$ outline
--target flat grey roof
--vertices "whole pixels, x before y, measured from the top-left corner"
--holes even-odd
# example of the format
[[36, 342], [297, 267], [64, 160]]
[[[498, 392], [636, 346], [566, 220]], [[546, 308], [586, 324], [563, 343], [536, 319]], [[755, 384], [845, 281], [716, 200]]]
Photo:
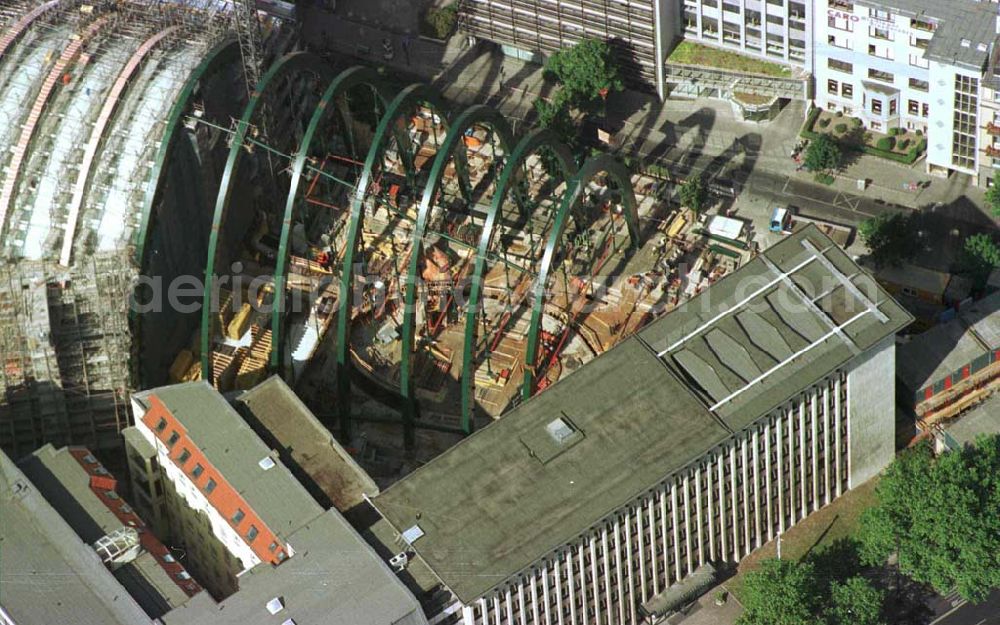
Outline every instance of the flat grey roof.
[[308, 481], [319, 490], [332, 506], [343, 512], [363, 502], [365, 496], [373, 496], [380, 491], [375, 483], [280, 377], [273, 376], [235, 398], [237, 404], [244, 406], [251, 424], [260, 435], [277, 446], [284, 462]]
[[964, 366], [993, 350], [1000, 349], [1000, 291], [968, 306], [954, 319], [934, 327], [898, 347], [897, 374], [905, 386], [914, 393], [958, 371]]
[[[855, 4], [868, 7], [889, 10], [910, 18], [929, 19], [939, 23], [924, 56], [926, 59], [982, 71], [988, 61], [996, 35], [997, 4], [972, 0], [855, 0]], [[986, 50], [979, 50], [980, 44], [986, 44]], [[968, 41], [970, 45], [963, 45], [963, 40]]]
[[[462, 601], [470, 602], [587, 529], [816, 381], [907, 325], [913, 319], [818, 229], [811, 226], [786, 239], [689, 302], [661, 318], [537, 396], [424, 465], [377, 496], [372, 502], [399, 533], [417, 524], [424, 534], [413, 543], [414, 550]], [[839, 337], [828, 329], [853, 319]], [[816, 297], [814, 308], [804, 301]]]
[[[191, 440], [214, 466], [240, 494], [272, 531], [285, 540], [293, 532], [321, 513], [322, 509], [270, 448], [257, 435], [222, 395], [203, 380], [159, 388], [134, 394], [141, 401], [150, 395], [156, 395], [187, 430]], [[276, 466], [266, 470], [257, 463], [265, 457], [272, 457]]]
[[[25, 474], [53, 507], [85, 543], [92, 545], [100, 538], [122, 527], [122, 522], [90, 489], [90, 477], [66, 447], [57, 450], [53, 445], [47, 444], [19, 462]], [[188, 596], [159, 564], [151, 553], [144, 551], [135, 560], [116, 569], [112, 574], [151, 617], [157, 617], [188, 600]]]
[[0, 603], [16, 623], [43, 623], [47, 625], [132, 625], [153, 623], [143, 610], [123, 588], [102, 562], [91, 546], [85, 544], [6, 454], [0, 451], [0, 538], [3, 546], [0, 561]]
[[[162, 618], [165, 625], [278, 625], [290, 618], [298, 625], [324, 624], [329, 625], [425, 625], [426, 620], [416, 600], [388, 567], [349, 525], [338, 511], [331, 509], [292, 533], [288, 540], [296, 547], [297, 553], [277, 567], [262, 563], [239, 577], [239, 591], [218, 604], [204, 591]], [[273, 616], [264, 607], [274, 597], [281, 597], [284, 608]]]
[[945, 431], [950, 441], [960, 446], [974, 443], [978, 436], [1000, 434], [1000, 393], [994, 395], [966, 414], [946, 426]]

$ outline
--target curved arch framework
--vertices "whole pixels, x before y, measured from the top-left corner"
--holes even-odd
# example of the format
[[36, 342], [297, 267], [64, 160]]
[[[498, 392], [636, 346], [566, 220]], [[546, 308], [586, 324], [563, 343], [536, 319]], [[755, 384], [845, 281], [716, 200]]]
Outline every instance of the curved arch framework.
[[[532, 297], [532, 313], [528, 336], [522, 392], [522, 399], [529, 399], [536, 390], [536, 378], [535, 365], [537, 361], [548, 282], [556, 261], [556, 253], [572, 254], [574, 250], [568, 250], [560, 244], [566, 232], [568, 219], [573, 215], [578, 231], [587, 227], [581, 220], [580, 209], [591, 184], [601, 174], [614, 183], [620, 196], [622, 211], [628, 234], [630, 250], [634, 250], [639, 244], [639, 229], [636, 199], [627, 167], [608, 155], [601, 155], [586, 162], [580, 170], [569, 182], [546, 247]], [[594, 249], [599, 255], [588, 269], [591, 275], [582, 277], [591, 282], [606, 258], [608, 246], [615, 247], [617, 230], [616, 224], [619, 220], [609, 206], [607, 221], [609, 226]], [[569, 333], [573, 318], [566, 326], [565, 332]], [[572, 312], [575, 302], [565, 307]], [[595, 260], [591, 255], [587, 260]]]
[[[513, 194], [520, 213], [525, 213], [523, 182], [529, 158], [545, 150], [551, 151], [558, 179], [566, 183], [576, 172], [576, 165], [572, 154], [566, 146], [559, 141], [557, 135], [549, 129], [539, 129], [524, 137], [509, 156], [497, 185], [475, 255], [475, 263], [467, 306], [461, 377], [461, 428], [469, 434], [474, 430], [476, 347], [478, 320], [485, 313], [482, 309], [482, 296], [488, 261], [487, 254], [496, 248], [496, 242], [501, 229], [499, 225], [508, 194]], [[505, 322], [501, 318], [499, 331]], [[542, 207], [540, 202], [535, 210]]]
[[[338, 412], [345, 437], [350, 438], [351, 408], [351, 332], [353, 308], [355, 301], [354, 286], [360, 264], [367, 266], [362, 248], [362, 235], [365, 223], [366, 201], [371, 194], [378, 195], [383, 184], [378, 179], [386, 164], [386, 153], [390, 139], [394, 139], [399, 153], [398, 158], [409, 189], [416, 189], [420, 172], [417, 162], [420, 150], [399, 122], [414, 111], [423, 108], [430, 113], [428, 135], [433, 136], [435, 153], [438, 145], [438, 126], [443, 125], [446, 135], [448, 123], [444, 105], [438, 93], [428, 85], [414, 84], [403, 89], [389, 105], [378, 124], [353, 200], [341, 273], [336, 340], [338, 391]], [[388, 207], [396, 203], [390, 189], [390, 199], [382, 205]], [[411, 429], [407, 428], [407, 440], [412, 436]], [[385, 297], [393, 289], [385, 288]], [[413, 122], [420, 116], [413, 116]]]
[[[277, 173], [283, 166], [273, 161], [278, 158], [285, 160], [297, 146], [291, 143], [302, 134], [300, 126], [308, 113], [314, 111], [316, 101], [308, 96], [315, 86], [332, 78], [333, 70], [318, 57], [309, 53], [295, 52], [282, 58], [261, 78], [231, 138], [230, 152], [222, 176], [211, 227], [202, 311], [201, 336], [200, 345], [202, 378], [214, 382], [213, 362], [214, 318], [225, 323], [225, 307], [216, 295], [216, 266], [223, 251], [232, 254], [227, 248], [234, 242], [222, 238], [223, 226], [228, 220], [235, 193], [247, 193], [249, 185], [237, 184], [245, 181], [239, 176], [239, 166], [245, 152], [265, 156], [268, 162], [256, 164], [256, 168], [269, 167], [270, 178], [269, 184], [257, 184], [253, 200], [259, 201], [261, 195], [280, 192], [284, 185]], [[289, 127], [258, 126], [258, 118], [265, 120], [269, 117], [280, 124], [289, 124]], [[275, 105], [283, 106], [281, 116], [267, 116], [268, 109]], [[237, 217], [247, 220], [243, 227], [250, 229], [254, 215], [242, 213]], [[257, 140], [261, 136], [272, 139], [274, 145], [265, 145]], [[262, 297], [269, 295], [266, 287], [260, 291]], [[264, 337], [263, 342], [270, 343], [270, 337]], [[219, 312], [219, 317], [213, 317], [213, 312]], [[244, 228], [236, 228], [237, 234]], [[302, 82], [310, 83], [303, 88]]]
[[[168, 285], [179, 276], [202, 275], [209, 238], [209, 207], [216, 191], [218, 165], [224, 161], [228, 151], [211, 125], [224, 124], [244, 109], [248, 96], [242, 89], [243, 81], [226, 80], [238, 68], [240, 49], [235, 39], [227, 39], [214, 45], [188, 74], [170, 108], [151, 159], [152, 166], [146, 181], [139, 191], [138, 223], [131, 233], [132, 261], [149, 278]], [[175, 311], [170, 307], [141, 314], [135, 313], [151, 294], [141, 283], [133, 294], [134, 305], [129, 307], [129, 315], [134, 341], [133, 375], [142, 388], [167, 383], [167, 370], [178, 349], [190, 347], [190, 336], [201, 321], [197, 313]], [[229, 90], [224, 98], [211, 96], [223, 85]], [[162, 333], [164, 326], [176, 329], [167, 340]], [[196, 119], [207, 123], [201, 126], [191, 123]]]
[[153, 209], [164, 187], [164, 177], [174, 149], [181, 136], [180, 130], [185, 116], [191, 111], [196, 92], [206, 76], [236, 60], [239, 53], [238, 41], [228, 40], [221, 43], [211, 50], [189, 76], [179, 96], [171, 108], [153, 164], [145, 192], [139, 223], [133, 242], [135, 246], [134, 262], [140, 267], [145, 267], [147, 248], [151, 231], [155, 227]]
[[57, 82], [71, 63], [78, 57], [85, 46], [91, 43], [91, 38], [98, 34], [111, 18], [107, 16], [102, 16], [93, 21], [74, 39], [69, 42], [51, 68], [37, 95], [26, 124], [22, 128], [17, 142], [13, 148], [11, 158], [7, 167], [8, 171], [0, 191], [0, 242], [6, 242], [5, 234], [9, 229], [6, 224], [8, 212], [15, 197], [20, 180], [20, 173], [43, 111], [52, 95]]
[[[294, 221], [308, 201], [309, 189], [300, 194], [300, 185], [309, 160], [309, 173], [316, 179], [326, 174], [311, 164], [327, 157], [325, 135], [314, 146], [314, 141], [321, 132], [328, 134], [323, 125], [331, 120], [339, 122], [340, 134], [349, 157], [350, 170], [359, 175], [359, 146], [352, 130], [352, 115], [346, 98], [355, 88], [366, 87], [372, 91], [375, 102], [385, 108], [392, 97], [389, 89], [376, 71], [366, 67], [352, 67], [337, 75], [320, 98], [292, 165], [292, 174], [283, 218], [274, 274], [275, 293], [283, 293], [286, 286], [288, 265], [291, 250], [289, 244]], [[291, 356], [288, 352], [288, 333], [284, 331], [285, 297], [280, 297], [272, 310], [272, 326], [273, 346], [270, 363], [273, 370], [282, 370], [286, 376], [290, 373], [286, 362]], [[355, 183], [334, 178], [334, 186], [346, 190]], [[342, 222], [345, 215], [340, 215]]]
[[[404, 411], [407, 424], [411, 427], [417, 411], [412, 370], [416, 315], [416, 297], [421, 259], [424, 253], [424, 244], [431, 212], [437, 206], [446, 166], [451, 162], [455, 161], [460, 189], [467, 211], [475, 201], [468, 165], [466, 137], [473, 136], [477, 127], [489, 127], [489, 151], [491, 155], [494, 174], [503, 164], [497, 159], [495, 139], [499, 141], [504, 157], [510, 153], [512, 137], [507, 120], [497, 111], [481, 104], [468, 109], [452, 122], [443, 144], [437, 153], [423, 193], [413, 233], [405, 283], [400, 369], [400, 386], [404, 401]], [[457, 288], [451, 283], [449, 289]]]
[[181, 26], [172, 26], [158, 32], [144, 42], [135, 52], [120, 73], [102, 107], [101, 111], [93, 128], [78, 171], [70, 204], [68, 208], [68, 214], [59, 261], [61, 265], [68, 266], [71, 258], [78, 219], [90, 176], [90, 170], [104, 135], [105, 130], [111, 120], [128, 85], [130, 80], [151, 51], [166, 38], [179, 30]]

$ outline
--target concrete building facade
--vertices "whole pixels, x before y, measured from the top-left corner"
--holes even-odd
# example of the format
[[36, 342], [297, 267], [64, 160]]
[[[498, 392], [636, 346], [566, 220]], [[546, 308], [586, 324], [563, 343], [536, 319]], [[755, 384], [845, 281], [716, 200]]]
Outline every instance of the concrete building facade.
[[927, 172], [945, 175], [953, 171], [971, 175], [985, 185], [988, 177], [985, 166], [989, 160], [979, 137], [986, 127], [981, 102], [987, 94], [983, 83], [993, 74], [992, 58], [997, 37], [997, 7], [995, 3], [961, 0], [934, 3], [929, 0], [820, 0], [819, 7], [826, 18], [815, 20], [817, 42], [814, 68], [817, 107], [839, 112], [861, 119], [866, 129], [884, 133], [896, 127], [919, 132], [927, 137]]
[[[373, 504], [454, 594], [467, 624], [586, 623], [642, 623], [675, 607], [686, 585], [744, 557], [885, 467], [894, 456], [894, 405], [895, 333], [912, 318], [817, 229], [792, 237], [548, 390], [376, 496]], [[476, 511], [478, 521], [464, 518], [466, 506]]]

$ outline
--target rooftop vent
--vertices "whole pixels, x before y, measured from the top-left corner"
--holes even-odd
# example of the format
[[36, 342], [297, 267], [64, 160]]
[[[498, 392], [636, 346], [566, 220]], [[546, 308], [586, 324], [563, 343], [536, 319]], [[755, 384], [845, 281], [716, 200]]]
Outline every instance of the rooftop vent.
[[276, 614], [285, 608], [281, 597], [275, 597], [266, 602], [266, 608], [271, 615]]
[[389, 561], [390, 566], [394, 568], [398, 572], [402, 572], [406, 567], [408, 563], [408, 556], [406, 552], [400, 552], [392, 557]]
[[984, 43], [978, 43], [977, 46], [978, 51], [982, 52], [986, 52], [988, 49], [988, 44]]
[[88, 464], [95, 464], [98, 462], [97, 461], [96, 457], [91, 454], [85, 454], [87, 455], [83, 456], [83, 461]]
[[961, 38], [961, 46], [967, 48], [971, 46], [971, 40], [963, 38], [962, 40]]
[[425, 535], [424, 531], [417, 525], [413, 525], [402, 533], [402, 537], [407, 543], [412, 545], [414, 542]]
[[270, 457], [268, 456], [261, 459], [258, 464], [264, 471], [269, 470], [275, 466], [275, 461]]
[[293, 618], [289, 618], [285, 620], [284, 620], [281, 625], [296, 625], [296, 623]]
[[173, 554], [166, 553], [168, 554], [164, 554], [162, 558], [164, 562], [171, 563], [177, 562], [176, 561], [176, 559], [171, 555]]

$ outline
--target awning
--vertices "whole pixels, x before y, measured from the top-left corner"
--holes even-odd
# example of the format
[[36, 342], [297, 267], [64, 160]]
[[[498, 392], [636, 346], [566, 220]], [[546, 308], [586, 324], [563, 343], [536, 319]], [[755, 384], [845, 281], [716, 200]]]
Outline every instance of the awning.
[[662, 616], [679, 608], [701, 596], [713, 587], [716, 583], [717, 571], [711, 564], [706, 564], [696, 569], [693, 573], [677, 583], [672, 585], [642, 604], [641, 609], [646, 615], [655, 616]]

